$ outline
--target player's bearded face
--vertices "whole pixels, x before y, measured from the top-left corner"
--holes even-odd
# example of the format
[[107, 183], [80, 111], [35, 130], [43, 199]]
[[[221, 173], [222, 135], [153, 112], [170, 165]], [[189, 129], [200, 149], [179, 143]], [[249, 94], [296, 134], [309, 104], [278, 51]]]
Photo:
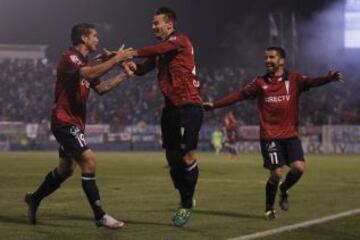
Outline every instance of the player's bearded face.
[[280, 57], [280, 56], [275, 50], [271, 50], [269, 51], [265, 51], [264, 61], [266, 70], [269, 73], [274, 73], [280, 68], [284, 66], [284, 59]]
[[98, 35], [96, 30], [94, 29], [90, 29], [90, 33], [86, 36], [83, 38], [84, 42], [90, 51], [96, 51], [98, 43], [99, 43]]
[[167, 38], [172, 31], [172, 22], [167, 20], [164, 14], [159, 14], [161, 15], [157, 15], [153, 16], [152, 25], [152, 29], [154, 34], [156, 38], [160, 40], [164, 40], [167, 39]]

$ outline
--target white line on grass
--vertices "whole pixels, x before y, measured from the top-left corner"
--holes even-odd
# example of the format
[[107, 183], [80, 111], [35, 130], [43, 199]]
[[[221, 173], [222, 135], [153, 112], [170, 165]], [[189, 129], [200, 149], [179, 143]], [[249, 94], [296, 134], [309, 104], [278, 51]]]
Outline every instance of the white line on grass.
[[261, 238], [277, 234], [294, 230], [301, 228], [303, 228], [322, 223], [341, 218], [353, 215], [360, 214], [360, 208], [356, 209], [354, 209], [349, 211], [343, 212], [325, 217], [320, 218], [295, 224], [285, 226], [261, 232], [257, 232], [252, 234], [240, 236], [235, 238], [229, 239], [230, 240], [249, 240]]

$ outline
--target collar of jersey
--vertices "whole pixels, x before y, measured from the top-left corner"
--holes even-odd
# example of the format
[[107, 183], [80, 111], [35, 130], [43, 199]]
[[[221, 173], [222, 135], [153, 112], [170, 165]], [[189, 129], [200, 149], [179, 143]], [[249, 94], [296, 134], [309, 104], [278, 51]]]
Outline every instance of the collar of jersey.
[[[281, 80], [279, 81], [288, 81], [288, 79], [289, 71], [286, 69], [284, 69], [284, 72], [282, 76], [280, 76]], [[266, 73], [268, 74], [263, 75], [262, 77], [265, 81], [269, 83], [270, 81], [271, 83], [272, 76], [271, 78], [270, 74]]]

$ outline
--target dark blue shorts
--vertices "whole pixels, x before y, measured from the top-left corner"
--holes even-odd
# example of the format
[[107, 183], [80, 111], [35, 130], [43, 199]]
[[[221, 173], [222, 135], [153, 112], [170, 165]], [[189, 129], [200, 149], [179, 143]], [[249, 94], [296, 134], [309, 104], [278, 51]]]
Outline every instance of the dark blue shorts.
[[53, 134], [60, 145], [59, 152], [59, 157], [62, 158], [73, 158], [77, 159], [80, 157], [81, 153], [90, 148], [88, 147], [85, 139], [84, 132], [74, 125], [66, 125], [52, 130]]
[[164, 149], [168, 149], [181, 150], [187, 152], [196, 149], [198, 144], [199, 134], [203, 119], [203, 110], [201, 106], [195, 105], [187, 105], [180, 107], [167, 107], [163, 109], [161, 119], [161, 124], [163, 147]]
[[286, 165], [290, 165], [292, 162], [300, 160], [301, 161], [305, 161], [302, 147], [300, 139], [297, 136], [292, 138], [282, 139], [264, 140], [260, 140], [261, 148], [264, 164], [264, 168], [270, 169], [270, 170], [281, 167], [286, 164]]

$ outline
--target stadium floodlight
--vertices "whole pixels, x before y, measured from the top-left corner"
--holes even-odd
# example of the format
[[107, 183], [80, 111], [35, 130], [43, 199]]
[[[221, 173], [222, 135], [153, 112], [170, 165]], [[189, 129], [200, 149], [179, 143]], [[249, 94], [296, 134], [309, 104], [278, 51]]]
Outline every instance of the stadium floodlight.
[[348, 0], [346, 1], [344, 17], [345, 18], [344, 39], [344, 44], [345, 48], [360, 48], [360, 0]]

